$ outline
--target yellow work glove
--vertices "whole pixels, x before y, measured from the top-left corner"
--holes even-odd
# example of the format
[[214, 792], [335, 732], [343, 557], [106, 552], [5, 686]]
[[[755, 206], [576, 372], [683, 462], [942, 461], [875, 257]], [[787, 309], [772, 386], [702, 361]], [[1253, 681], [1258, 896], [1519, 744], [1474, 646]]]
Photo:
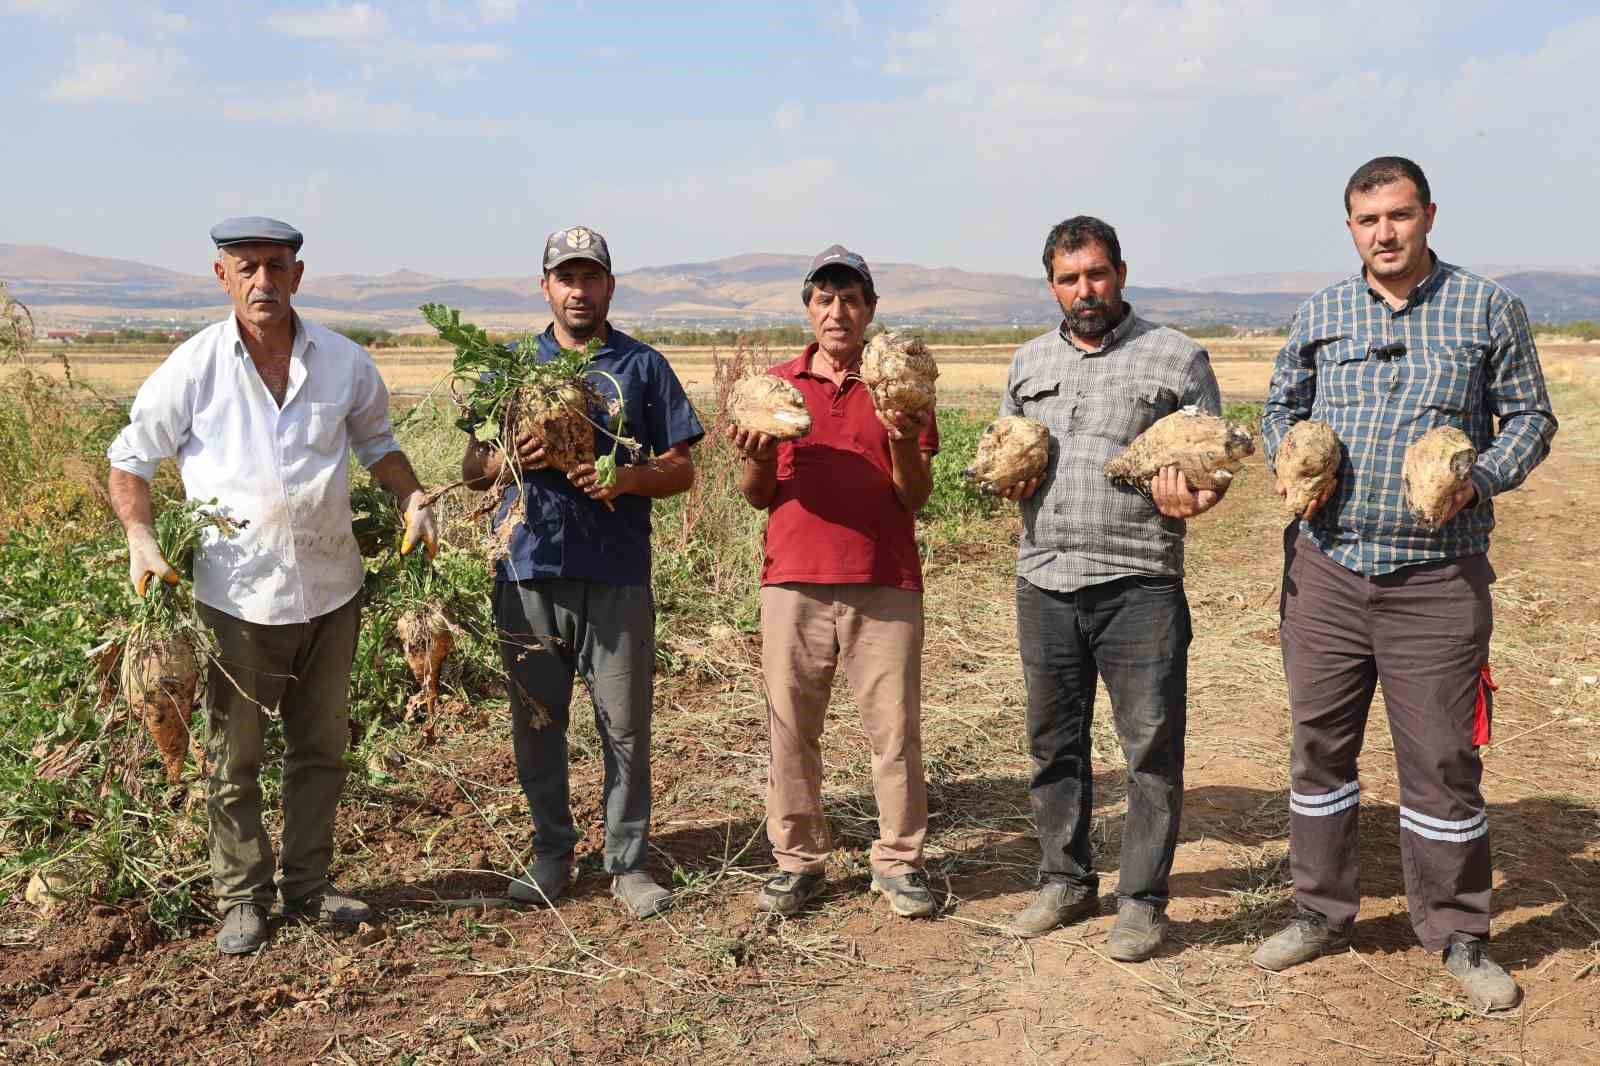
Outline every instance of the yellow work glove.
[[130, 559], [129, 576], [138, 596], [144, 598], [151, 577], [155, 576], [169, 585], [178, 584], [179, 576], [163, 556], [152, 528], [148, 526], [135, 526], [127, 533]]
[[420, 542], [426, 545], [428, 560], [432, 560], [437, 554], [437, 528], [431, 508], [426, 503], [426, 494], [419, 490], [408, 498], [404, 515], [405, 523], [400, 553], [405, 556]]

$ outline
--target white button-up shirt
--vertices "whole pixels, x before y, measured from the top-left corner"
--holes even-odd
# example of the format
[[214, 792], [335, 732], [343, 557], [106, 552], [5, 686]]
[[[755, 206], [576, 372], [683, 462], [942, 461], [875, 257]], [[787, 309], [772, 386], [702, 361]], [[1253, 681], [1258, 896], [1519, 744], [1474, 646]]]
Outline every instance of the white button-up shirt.
[[129, 421], [107, 451], [112, 466], [150, 481], [162, 459], [174, 456], [189, 500], [217, 500], [223, 513], [250, 524], [229, 540], [208, 527], [194, 563], [194, 594], [198, 601], [249, 622], [274, 625], [306, 622], [346, 604], [360, 588], [364, 571], [351, 526], [347, 457], [350, 452], [367, 468], [398, 447], [389, 421], [387, 389], [368, 353], [349, 339], [298, 317], [284, 401], [280, 409], [259, 375], [231, 315], [180, 345], [139, 389]]

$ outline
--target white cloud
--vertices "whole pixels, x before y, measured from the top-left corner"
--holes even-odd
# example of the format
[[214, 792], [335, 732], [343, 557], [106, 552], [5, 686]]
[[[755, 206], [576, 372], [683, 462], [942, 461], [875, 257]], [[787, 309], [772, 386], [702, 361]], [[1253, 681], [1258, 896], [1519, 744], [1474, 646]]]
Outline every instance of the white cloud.
[[122, 101], [146, 102], [172, 96], [179, 75], [188, 63], [182, 52], [171, 47], [152, 47], [136, 44], [110, 32], [77, 39], [75, 55], [68, 71], [47, 89], [48, 99], [71, 102]]
[[489, 137], [504, 136], [508, 131], [504, 125], [490, 120], [458, 120], [428, 112], [419, 111], [407, 103], [376, 100], [359, 93], [325, 89], [306, 84], [286, 97], [266, 100], [238, 100], [223, 104], [222, 115], [228, 121], [295, 126], [361, 134], [383, 134], [428, 132], [465, 133]]
[[387, 31], [388, 23], [387, 16], [381, 8], [365, 2], [347, 4], [333, 3], [323, 9], [282, 12], [268, 16], [263, 23], [278, 33], [299, 38], [341, 41], [355, 41], [380, 37]]
[[195, 21], [188, 16], [181, 13], [170, 12], [159, 9], [152, 9], [141, 13], [142, 20], [157, 33], [167, 35], [186, 33], [195, 28]]
[[804, 116], [804, 109], [802, 105], [796, 102], [790, 101], [784, 103], [777, 108], [774, 114], [773, 121], [774, 126], [781, 134], [797, 128], [800, 124]]

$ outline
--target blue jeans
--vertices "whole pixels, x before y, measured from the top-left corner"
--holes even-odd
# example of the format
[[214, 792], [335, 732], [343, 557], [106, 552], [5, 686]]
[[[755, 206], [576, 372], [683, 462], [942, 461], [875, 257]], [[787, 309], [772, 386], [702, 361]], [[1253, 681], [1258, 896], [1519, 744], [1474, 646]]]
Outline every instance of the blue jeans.
[[1040, 882], [1065, 881], [1098, 892], [1098, 877], [1088, 836], [1093, 800], [1090, 734], [1097, 677], [1105, 678], [1117, 732], [1128, 766], [1128, 810], [1123, 829], [1118, 895], [1165, 907], [1182, 805], [1188, 647], [1192, 637], [1189, 607], [1180, 579], [1139, 576], [1124, 578], [1064, 593], [1038, 588], [1020, 577], [1017, 582], [1019, 643], [1028, 697], [1026, 724], [1034, 770], [1030, 783], [1030, 801], [1041, 845]]

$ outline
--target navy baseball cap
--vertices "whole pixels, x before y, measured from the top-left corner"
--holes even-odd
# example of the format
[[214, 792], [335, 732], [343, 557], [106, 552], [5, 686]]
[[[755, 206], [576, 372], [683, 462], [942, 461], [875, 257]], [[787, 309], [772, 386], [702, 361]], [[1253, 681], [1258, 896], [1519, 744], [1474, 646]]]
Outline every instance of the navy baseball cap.
[[300, 231], [280, 220], [257, 216], [228, 218], [211, 228], [210, 235], [217, 248], [238, 244], [257, 243], [270, 243], [286, 245], [298, 253], [303, 243], [303, 236]]
[[872, 284], [872, 277], [866, 261], [859, 255], [838, 244], [832, 244], [814, 257], [804, 279], [804, 283], [809, 283], [820, 270], [831, 265], [837, 265], [845, 267], [856, 273], [868, 284]]

